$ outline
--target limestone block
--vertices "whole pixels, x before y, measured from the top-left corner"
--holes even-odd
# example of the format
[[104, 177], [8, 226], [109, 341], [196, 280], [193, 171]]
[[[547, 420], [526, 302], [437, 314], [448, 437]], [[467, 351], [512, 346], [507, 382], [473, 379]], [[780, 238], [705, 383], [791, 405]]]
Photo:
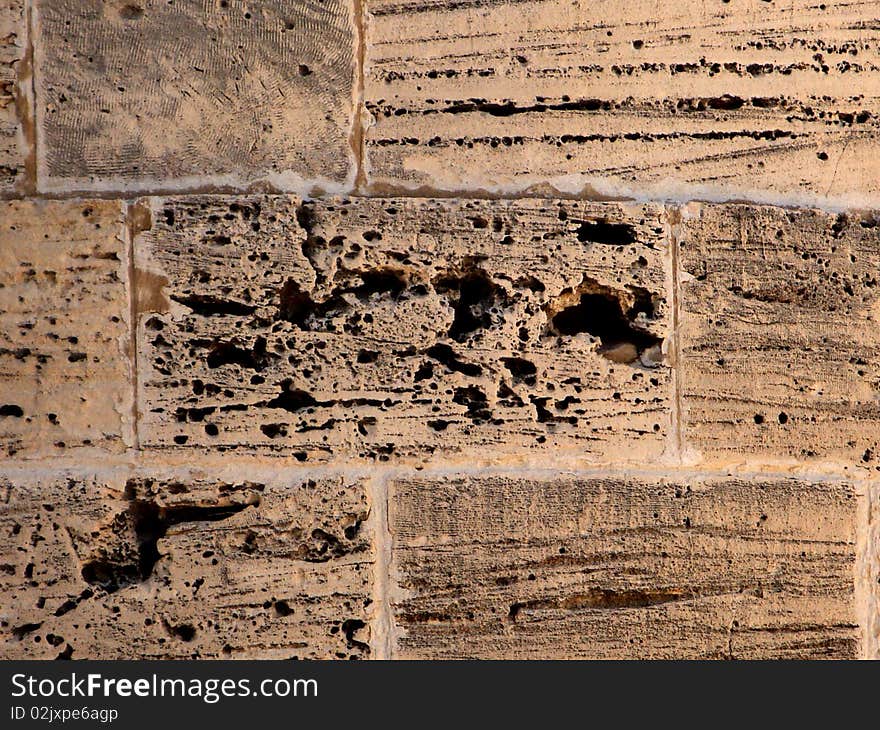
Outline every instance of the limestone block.
[[28, 93], [30, 78], [26, 62], [27, 28], [24, 0], [0, 0], [0, 194], [19, 190], [24, 183], [26, 150], [25, 134], [21, 124], [21, 110], [23, 99]]
[[604, 192], [633, 191], [658, 198], [732, 194], [810, 200], [817, 197], [878, 199], [880, 180], [876, 171], [880, 46], [874, 18], [880, 10], [877, 2], [846, 4], [795, 0], [786, 3], [685, 0], [675, 3], [561, 0], [513, 2], [370, 0], [365, 99], [374, 122], [366, 137], [374, 182], [450, 189], [516, 187], [551, 178], [563, 189], [580, 189], [585, 183]]
[[37, 0], [35, 17], [40, 166], [40, 186], [44, 189], [137, 189], [204, 184], [203, 175], [214, 184], [242, 185], [260, 178], [288, 188], [310, 187], [303, 180], [317, 181], [318, 187], [338, 187], [354, 176], [351, 143], [354, 78], [352, 8], [347, 0], [317, 3], [270, 0], [258, 3], [235, 0], [169, 3], [162, 0]]
[[11, 201], [0, 203], [0, 414], [0, 443], [4, 456], [61, 455], [69, 448], [87, 446], [118, 452], [125, 448], [132, 421], [130, 310], [126, 286], [129, 264], [122, 204], [108, 201]]
[[191, 474], [138, 476], [117, 474], [66, 474], [53, 479], [11, 474], [0, 480], [0, 569], [0, 658], [138, 659], [143, 658], [367, 658], [369, 651], [372, 571], [371, 540], [365, 523], [369, 509], [360, 483], [342, 478], [285, 477], [230, 479]]
[[397, 656], [404, 658], [849, 658], [859, 653], [859, 635], [854, 600], [856, 498], [846, 485], [761, 480], [647, 481], [610, 477], [537, 481], [512, 476], [401, 479], [390, 486], [389, 519], [393, 540], [392, 597]]
[[878, 281], [878, 230], [872, 218], [742, 205], [720, 206], [690, 206], [682, 227], [680, 248], [681, 290], [681, 391], [684, 407], [684, 437], [689, 448], [708, 459], [739, 460], [751, 458], [808, 461], [830, 459], [877, 468], [877, 426], [880, 421], [880, 343]]
[[665, 236], [662, 207], [540, 200], [480, 201], [365, 199], [303, 203], [281, 196], [152, 199], [149, 228], [137, 238], [141, 442], [150, 447], [192, 446], [273, 452], [303, 460], [421, 458], [500, 459], [507, 455], [553, 454], [557, 458], [637, 461], [658, 458], [665, 449], [669, 417], [669, 370], [663, 356], [667, 327]]

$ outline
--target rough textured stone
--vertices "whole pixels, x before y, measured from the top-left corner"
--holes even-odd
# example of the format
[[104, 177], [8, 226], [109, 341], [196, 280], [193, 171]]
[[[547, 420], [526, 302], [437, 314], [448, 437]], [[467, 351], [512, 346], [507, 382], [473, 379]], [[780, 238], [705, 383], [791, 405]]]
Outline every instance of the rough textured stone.
[[757, 458], [830, 459], [876, 468], [878, 448], [880, 349], [878, 278], [878, 230], [872, 218], [739, 205], [723, 206], [690, 206], [681, 231], [681, 384], [685, 443], [707, 458], [740, 460]]
[[23, 0], [0, 0], [0, 194], [17, 190], [22, 186], [25, 175], [25, 147], [24, 132], [21, 127], [20, 110], [21, 100], [26, 93], [19, 81], [30, 80], [22, 65], [26, 52], [27, 32], [25, 7]]
[[0, 203], [0, 377], [0, 446], [4, 455], [61, 454], [71, 447], [90, 446], [116, 451], [125, 448], [126, 430], [131, 423], [133, 389], [130, 380], [130, 307], [125, 284], [129, 266], [122, 204], [108, 201], [65, 202], [11, 201]]
[[390, 527], [394, 542], [393, 576], [399, 583], [392, 597], [398, 634], [397, 656], [411, 658], [813, 658], [852, 657], [857, 653], [859, 636], [853, 594], [856, 500], [848, 486], [787, 481], [741, 480], [650, 482], [610, 478], [531, 481], [514, 477], [420, 479], [395, 481], [390, 492]]
[[364, 525], [369, 510], [361, 484], [341, 478], [255, 477], [248, 481], [191, 476], [128, 477], [118, 475], [60, 475], [55, 479], [9, 476], [0, 479], [0, 595], [0, 656], [4, 658], [292, 658], [367, 658], [372, 567], [370, 538]]
[[589, 182], [605, 190], [633, 189], [662, 199], [682, 193], [682, 186], [810, 199], [815, 196], [879, 197], [880, 181], [874, 168], [877, 146], [878, 54], [877, 3], [843, 4], [796, 0], [784, 3], [686, 0], [672, 5], [640, 0], [509, 2], [371, 0], [364, 97], [375, 122], [366, 139], [374, 181], [451, 189], [516, 185], [551, 178], [569, 187]]
[[233, 185], [264, 177], [280, 185], [300, 188], [300, 178], [318, 180], [322, 186], [339, 185], [354, 175], [350, 142], [354, 70], [351, 4], [342, 0], [313, 3], [268, 0], [257, 4], [240, 0], [168, 3], [163, 0], [37, 0], [36, 12], [40, 185], [47, 190], [62, 188], [153, 187], [160, 184], [198, 184], [191, 176], [208, 175]]
[[271, 450], [302, 459], [426, 457], [437, 451], [444, 460], [463, 454], [482, 459], [539, 453], [603, 460], [657, 459], [664, 450], [668, 428], [669, 374], [662, 353], [666, 330], [665, 236], [661, 207], [550, 201], [341, 200], [303, 204], [282, 196], [152, 200], [151, 227], [137, 238], [141, 439], [147, 447], [202, 446]]

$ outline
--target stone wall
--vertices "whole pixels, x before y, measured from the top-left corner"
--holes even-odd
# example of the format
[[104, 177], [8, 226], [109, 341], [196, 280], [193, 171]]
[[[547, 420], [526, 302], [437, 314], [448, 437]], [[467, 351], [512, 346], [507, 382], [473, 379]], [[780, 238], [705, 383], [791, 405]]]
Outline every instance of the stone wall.
[[683, 2], [664, 8], [655, 3], [459, 0], [0, 0], [0, 658], [875, 658], [879, 651], [877, 481], [880, 476], [880, 257], [878, 137], [880, 102], [880, 3]]

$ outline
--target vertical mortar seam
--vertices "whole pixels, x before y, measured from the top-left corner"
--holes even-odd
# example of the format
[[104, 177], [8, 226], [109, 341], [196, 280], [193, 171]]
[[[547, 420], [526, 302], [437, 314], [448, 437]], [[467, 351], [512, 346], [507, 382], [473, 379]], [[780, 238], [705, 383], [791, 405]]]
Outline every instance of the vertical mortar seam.
[[871, 549], [873, 533], [872, 503], [875, 490], [873, 484], [865, 484], [865, 494], [861, 497], [864, 501], [858, 509], [856, 543], [856, 554], [854, 598], [856, 616], [861, 630], [861, 659], [878, 659], [876, 633], [876, 623], [874, 607], [876, 601], [875, 578], [877, 574], [877, 560]]
[[[27, 152], [27, 158], [25, 162], [26, 194], [35, 196], [39, 190], [38, 178], [39, 174], [38, 155], [38, 129], [37, 114], [38, 108], [36, 92], [36, 64], [34, 10], [34, 0], [26, 0], [25, 6], [26, 24], [25, 22], [27, 36], [25, 54], [30, 73], [30, 98], [21, 100], [23, 104], [29, 106], [28, 115], [29, 129], [23, 131], [25, 137], [30, 143], [30, 148]], [[24, 127], [21, 111], [19, 109], [19, 123]]]
[[354, 23], [355, 47], [355, 86], [353, 96], [353, 115], [350, 142], [355, 158], [356, 166], [354, 184], [354, 193], [361, 193], [367, 189], [365, 137], [366, 131], [364, 123], [365, 103], [366, 23], [366, 15], [365, 0], [352, 0], [352, 12]]
[[392, 623], [390, 597], [391, 536], [388, 524], [388, 491], [389, 473], [372, 476], [368, 481], [370, 503], [373, 519], [374, 567], [373, 572], [373, 590], [374, 608], [370, 643], [374, 660], [387, 660], [392, 658]]
[[683, 455], [684, 443], [683, 432], [684, 428], [683, 415], [681, 373], [682, 357], [680, 343], [680, 282], [679, 259], [679, 230], [683, 212], [681, 204], [671, 207], [667, 206], [666, 210], [670, 251], [670, 302], [671, 314], [670, 351], [672, 362], [672, 371], [671, 387], [673, 396], [671, 432], [672, 452], [677, 465], [682, 465], [684, 460]]
[[139, 401], [138, 341], [137, 305], [136, 292], [135, 235], [133, 231], [132, 210], [133, 202], [125, 201], [125, 230], [128, 257], [128, 276], [129, 336], [132, 396], [131, 409], [131, 428], [132, 446], [136, 451], [140, 450], [138, 427]]

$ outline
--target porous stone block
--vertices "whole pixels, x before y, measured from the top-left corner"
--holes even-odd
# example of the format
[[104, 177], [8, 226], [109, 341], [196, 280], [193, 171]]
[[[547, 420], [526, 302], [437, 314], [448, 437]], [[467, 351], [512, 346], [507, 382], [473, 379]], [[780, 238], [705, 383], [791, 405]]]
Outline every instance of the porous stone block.
[[481, 658], [500, 659], [839, 658], [857, 656], [860, 643], [854, 596], [857, 499], [846, 485], [782, 481], [726, 479], [649, 481], [619, 477], [529, 479], [514, 476], [399, 479], [390, 486], [389, 519], [393, 548], [391, 601], [395, 626], [395, 655], [401, 658]]
[[136, 240], [142, 444], [158, 448], [181, 446], [270, 451], [304, 460], [422, 458], [494, 460], [552, 454], [557, 458], [636, 461], [658, 459], [665, 450], [669, 421], [669, 370], [663, 359], [667, 334], [666, 243], [662, 207], [538, 200], [503, 201], [392, 199], [330, 200], [306, 203], [280, 196], [152, 199], [149, 226]]
[[55, 478], [12, 473], [0, 478], [0, 535], [0, 657], [5, 659], [364, 658], [369, 656], [372, 568], [371, 541], [365, 521], [370, 510], [361, 483], [340, 477], [315, 478], [275, 475], [266, 480], [252, 471], [247, 479], [191, 475], [60, 474]]
[[314, 3], [273, 0], [257, 3], [234, 0], [171, 3], [159, 0], [37, 0], [35, 10], [37, 89], [41, 189], [136, 189], [213, 184], [242, 185], [263, 179], [286, 188], [340, 188], [353, 180], [352, 130], [354, 67], [352, 8], [347, 0]]
[[115, 201], [9, 201], [0, 203], [0, 413], [0, 447], [5, 456], [61, 455], [73, 447], [93, 447], [114, 452], [123, 450], [131, 439], [133, 387], [131, 381], [130, 307], [126, 286], [129, 266], [123, 205]]
[[880, 365], [880, 344], [878, 280], [878, 229], [872, 217], [744, 205], [692, 205], [687, 209], [681, 229], [680, 254], [681, 302], [680, 333], [682, 354], [680, 367], [684, 443], [693, 455], [720, 461], [778, 460], [802, 462], [829, 460], [877, 469]]
[[364, 100], [374, 122], [366, 135], [369, 163], [375, 183], [449, 189], [518, 188], [548, 179], [565, 190], [590, 186], [604, 193], [634, 192], [660, 199], [730, 195], [796, 200], [823, 198], [877, 200], [880, 184], [876, 171], [880, 45], [873, 20], [878, 4], [818, 3], [808, 0], [785, 3], [684, 1], [676, 3], [554, 0], [505, 3], [446, 0], [426, 2], [370, 0]]

